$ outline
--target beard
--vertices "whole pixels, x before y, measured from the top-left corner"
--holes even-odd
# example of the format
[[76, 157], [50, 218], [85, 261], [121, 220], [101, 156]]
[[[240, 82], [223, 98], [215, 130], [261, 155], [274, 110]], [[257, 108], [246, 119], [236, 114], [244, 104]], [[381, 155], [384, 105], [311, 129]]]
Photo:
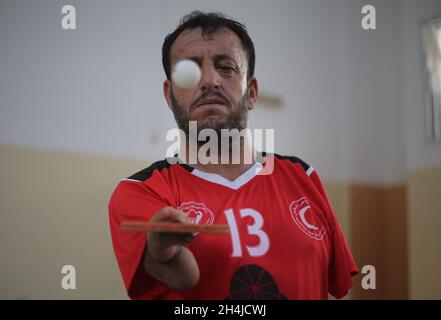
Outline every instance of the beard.
[[[206, 129], [211, 129], [216, 131], [219, 138], [222, 134], [222, 129], [232, 130], [236, 128], [239, 132], [247, 128], [248, 116], [248, 110], [249, 90], [247, 89], [241, 100], [237, 105], [229, 106], [233, 111], [226, 117], [228, 118], [211, 120], [200, 123], [198, 120], [197, 127], [197, 131], [198, 137], [201, 130]], [[189, 114], [193, 107], [191, 107], [189, 112], [185, 112], [183, 107], [178, 102], [172, 91], [171, 93], [172, 103], [172, 110], [177, 124], [180, 129], [185, 132], [186, 135], [189, 136], [189, 122], [194, 120], [190, 118]], [[216, 93], [212, 94], [208, 93], [203, 93], [197, 100], [205, 99], [208, 96], [215, 95], [226, 100], [226, 98], [220, 93]]]

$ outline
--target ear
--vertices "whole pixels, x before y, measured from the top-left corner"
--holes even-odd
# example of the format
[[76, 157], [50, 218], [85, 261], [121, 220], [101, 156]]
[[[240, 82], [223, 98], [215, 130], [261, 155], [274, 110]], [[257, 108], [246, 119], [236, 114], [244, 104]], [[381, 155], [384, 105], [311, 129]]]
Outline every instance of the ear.
[[170, 109], [172, 110], [172, 85], [170, 80], [165, 80], [163, 84], [163, 94], [165, 98]]
[[248, 109], [251, 110], [254, 108], [257, 100], [259, 88], [258, 89], [258, 84], [257, 80], [255, 76], [253, 76], [248, 80], [249, 100], [249, 105]]

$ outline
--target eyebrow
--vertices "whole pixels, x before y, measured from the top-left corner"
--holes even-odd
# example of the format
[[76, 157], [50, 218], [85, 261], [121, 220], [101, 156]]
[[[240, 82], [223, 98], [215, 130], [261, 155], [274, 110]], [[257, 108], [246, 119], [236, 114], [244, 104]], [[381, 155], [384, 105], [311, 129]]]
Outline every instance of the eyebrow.
[[[236, 62], [233, 57], [230, 56], [226, 54], [217, 54], [219, 55], [215, 55], [213, 60], [216, 62], [218, 62], [224, 60], [230, 60], [235, 63], [237, 63]], [[202, 58], [201, 58], [197, 56], [194, 56], [187, 58], [195, 62], [200, 66], [202, 63]]]

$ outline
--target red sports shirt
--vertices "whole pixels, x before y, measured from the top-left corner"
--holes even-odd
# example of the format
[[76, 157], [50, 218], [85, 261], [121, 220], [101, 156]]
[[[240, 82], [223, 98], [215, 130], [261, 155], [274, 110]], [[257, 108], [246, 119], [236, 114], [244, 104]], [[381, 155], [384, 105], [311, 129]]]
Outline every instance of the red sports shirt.
[[[133, 299], [327, 299], [328, 292], [338, 298], [343, 297], [352, 286], [351, 276], [357, 273], [358, 269], [350, 252], [328, 198], [318, 175], [314, 169], [298, 158], [269, 155], [263, 165], [258, 162], [232, 183], [218, 175], [205, 173], [186, 165], [170, 164], [166, 160], [157, 162], [118, 184], [109, 202], [110, 224], [114, 250], [129, 297]], [[120, 223], [125, 220], [148, 220], [159, 210], [166, 206], [182, 209], [195, 223], [229, 224], [230, 234], [197, 234], [193, 242], [188, 245], [200, 267], [200, 280], [196, 286], [186, 291], [174, 291], [150, 276], [143, 269], [141, 261], [147, 241], [144, 233], [120, 231]], [[274, 169], [270, 175], [260, 175], [268, 162], [268, 157], [273, 157]]]

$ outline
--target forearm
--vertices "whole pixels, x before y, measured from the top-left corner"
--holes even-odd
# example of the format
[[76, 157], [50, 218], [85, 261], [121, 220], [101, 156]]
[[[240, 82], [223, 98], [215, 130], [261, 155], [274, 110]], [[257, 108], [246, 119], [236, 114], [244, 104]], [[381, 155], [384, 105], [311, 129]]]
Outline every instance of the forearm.
[[186, 290], [196, 285], [199, 280], [199, 268], [194, 256], [189, 249], [181, 245], [179, 251], [168, 261], [164, 263], [159, 262], [152, 257], [146, 249], [143, 259], [143, 266], [146, 272], [150, 274], [154, 278], [158, 280], [174, 290]]

